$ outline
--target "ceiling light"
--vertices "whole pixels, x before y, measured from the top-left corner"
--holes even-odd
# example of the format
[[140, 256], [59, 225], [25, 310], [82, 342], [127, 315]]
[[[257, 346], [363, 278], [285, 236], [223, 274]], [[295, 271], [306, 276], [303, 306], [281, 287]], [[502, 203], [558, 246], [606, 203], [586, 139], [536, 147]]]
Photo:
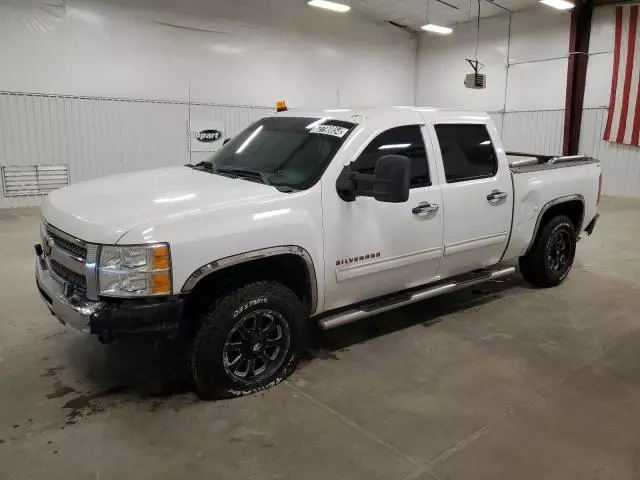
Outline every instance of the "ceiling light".
[[566, 10], [574, 8], [574, 3], [564, 0], [540, 0], [540, 3], [544, 4], [557, 9], [562, 10]]
[[421, 27], [421, 29], [426, 31], [439, 34], [446, 35], [453, 33], [453, 29], [449, 27], [446, 27], [433, 24], [427, 24]]
[[350, 6], [343, 4], [326, 0], [308, 0], [308, 4], [312, 6], [326, 9], [341, 13], [348, 12], [351, 8]]

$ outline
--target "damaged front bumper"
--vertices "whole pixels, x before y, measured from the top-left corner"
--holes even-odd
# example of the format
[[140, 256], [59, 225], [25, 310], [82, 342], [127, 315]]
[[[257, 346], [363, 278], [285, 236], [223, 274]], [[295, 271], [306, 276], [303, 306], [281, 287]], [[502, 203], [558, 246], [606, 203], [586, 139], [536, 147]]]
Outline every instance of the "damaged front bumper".
[[53, 315], [62, 323], [84, 333], [96, 334], [107, 339], [119, 334], [161, 333], [168, 335], [176, 333], [180, 326], [183, 310], [183, 299], [179, 297], [168, 297], [160, 299], [148, 299], [96, 301], [88, 300], [81, 291], [53, 276], [43, 255], [39, 255], [36, 260], [36, 283], [41, 297]]

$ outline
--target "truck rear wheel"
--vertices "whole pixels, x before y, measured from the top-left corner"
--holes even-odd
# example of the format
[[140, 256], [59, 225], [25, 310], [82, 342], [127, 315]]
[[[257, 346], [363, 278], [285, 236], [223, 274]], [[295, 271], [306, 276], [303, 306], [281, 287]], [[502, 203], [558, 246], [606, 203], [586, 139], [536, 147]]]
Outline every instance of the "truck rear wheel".
[[304, 309], [299, 299], [291, 290], [279, 283], [271, 281], [260, 281], [247, 284], [222, 296], [200, 315], [200, 326], [193, 339], [190, 351], [190, 370], [196, 391], [202, 399], [226, 398], [250, 394], [272, 386], [283, 380], [294, 370], [300, 353], [306, 346], [306, 326]]
[[535, 286], [542, 287], [551, 287], [560, 284], [568, 275], [574, 260], [576, 248], [576, 234], [574, 225], [566, 215], [557, 215], [542, 227], [530, 251], [519, 259], [520, 270], [525, 280]]

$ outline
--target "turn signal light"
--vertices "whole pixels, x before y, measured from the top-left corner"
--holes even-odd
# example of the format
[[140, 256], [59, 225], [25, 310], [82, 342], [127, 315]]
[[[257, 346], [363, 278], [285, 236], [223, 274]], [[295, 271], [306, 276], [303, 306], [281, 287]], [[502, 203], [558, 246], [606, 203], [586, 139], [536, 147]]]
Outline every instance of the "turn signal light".
[[152, 250], [152, 265], [154, 270], [166, 269], [170, 268], [170, 257], [169, 250], [168, 246], [162, 245]]
[[171, 293], [171, 280], [169, 272], [160, 272], [152, 274], [152, 281], [151, 290], [154, 295], [169, 294]]

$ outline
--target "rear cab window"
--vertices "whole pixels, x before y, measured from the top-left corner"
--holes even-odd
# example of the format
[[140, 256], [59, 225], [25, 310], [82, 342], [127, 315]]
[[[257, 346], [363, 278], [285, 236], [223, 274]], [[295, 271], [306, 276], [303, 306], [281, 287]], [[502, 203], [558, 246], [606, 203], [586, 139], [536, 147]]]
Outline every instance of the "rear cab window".
[[498, 173], [498, 161], [494, 146], [485, 124], [436, 124], [434, 127], [439, 141], [445, 173], [446, 183], [452, 183], [492, 177]]

